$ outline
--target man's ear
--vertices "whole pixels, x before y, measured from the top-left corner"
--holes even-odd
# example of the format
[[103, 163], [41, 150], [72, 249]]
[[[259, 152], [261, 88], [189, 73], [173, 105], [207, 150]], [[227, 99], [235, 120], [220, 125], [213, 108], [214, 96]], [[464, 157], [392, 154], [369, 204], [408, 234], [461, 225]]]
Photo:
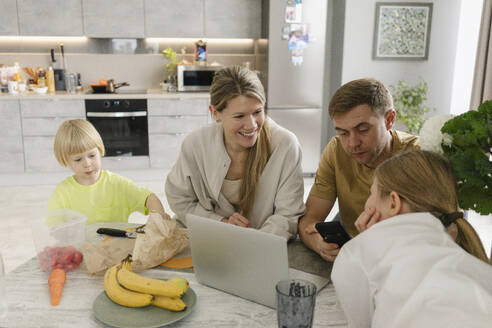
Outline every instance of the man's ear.
[[390, 216], [393, 216], [401, 214], [404, 206], [403, 201], [397, 192], [393, 191], [391, 191], [389, 196], [390, 198], [390, 202], [388, 211], [389, 211]]
[[396, 111], [392, 108], [386, 111], [384, 115], [385, 122], [385, 126], [387, 130], [390, 130], [394, 125], [396, 121]]
[[218, 113], [216, 109], [215, 109], [213, 105], [209, 105], [209, 110], [211, 114], [211, 116], [216, 122], [220, 121], [218, 117]]

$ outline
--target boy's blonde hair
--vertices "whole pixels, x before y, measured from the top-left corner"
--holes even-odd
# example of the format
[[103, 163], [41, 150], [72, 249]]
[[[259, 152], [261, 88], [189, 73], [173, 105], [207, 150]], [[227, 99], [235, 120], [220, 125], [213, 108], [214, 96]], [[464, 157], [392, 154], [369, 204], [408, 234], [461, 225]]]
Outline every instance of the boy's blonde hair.
[[452, 223], [456, 224], [458, 234], [455, 242], [471, 254], [488, 263], [485, 251], [478, 235], [471, 225], [463, 218], [458, 205], [457, 183], [451, 165], [447, 159], [436, 153], [427, 151], [417, 150], [407, 152], [391, 157], [376, 168], [374, 175], [381, 196], [388, 196], [392, 190], [396, 192], [407, 201], [414, 212], [429, 212], [440, 220], [446, 228], [451, 227]]
[[91, 123], [83, 119], [74, 119], [63, 122], [59, 128], [55, 137], [54, 146], [54, 153], [56, 158], [61, 165], [65, 167], [69, 166], [68, 162], [69, 156], [82, 153], [97, 147], [101, 156], [104, 156], [105, 152], [104, 144], [100, 135]]

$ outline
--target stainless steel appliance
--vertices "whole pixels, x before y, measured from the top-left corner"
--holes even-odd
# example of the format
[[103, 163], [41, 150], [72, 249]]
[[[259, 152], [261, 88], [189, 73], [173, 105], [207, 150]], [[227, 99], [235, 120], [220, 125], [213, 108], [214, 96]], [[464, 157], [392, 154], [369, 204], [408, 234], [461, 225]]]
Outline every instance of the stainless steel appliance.
[[106, 150], [106, 156], [149, 156], [148, 136], [147, 103], [147, 99], [85, 99], [86, 119], [93, 124], [101, 136]]
[[209, 91], [215, 72], [223, 68], [222, 66], [215, 66], [193, 65], [177, 65], [177, 75], [178, 91]]
[[268, 46], [267, 103], [268, 115], [278, 123], [296, 134], [302, 147], [303, 155], [302, 165], [305, 174], [310, 175], [316, 171], [321, 151], [322, 108], [325, 89], [325, 64], [327, 60], [325, 55], [328, 1], [324, 0], [302, 0], [302, 17], [301, 24], [309, 24], [309, 42], [307, 48], [303, 49], [303, 60], [301, 65], [294, 65], [291, 51], [288, 45], [289, 41], [282, 37], [285, 27], [294, 28], [296, 24], [286, 24], [286, 11], [287, 1], [281, 1], [269, 0], [269, 27]]

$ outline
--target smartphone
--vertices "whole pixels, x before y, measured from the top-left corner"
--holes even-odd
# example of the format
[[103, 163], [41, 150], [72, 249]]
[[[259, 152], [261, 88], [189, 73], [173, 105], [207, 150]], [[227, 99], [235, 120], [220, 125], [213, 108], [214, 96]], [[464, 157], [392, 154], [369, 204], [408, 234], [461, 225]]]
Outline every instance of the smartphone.
[[316, 230], [318, 231], [323, 238], [325, 242], [338, 244], [340, 248], [348, 241], [352, 238], [350, 236], [347, 232], [340, 221], [332, 221], [328, 222], [320, 222], [315, 225]]

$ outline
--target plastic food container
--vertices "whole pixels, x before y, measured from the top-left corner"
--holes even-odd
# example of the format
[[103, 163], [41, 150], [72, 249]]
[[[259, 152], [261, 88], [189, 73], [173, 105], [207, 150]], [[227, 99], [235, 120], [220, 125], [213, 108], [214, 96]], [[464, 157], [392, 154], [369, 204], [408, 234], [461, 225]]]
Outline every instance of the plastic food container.
[[82, 260], [82, 254], [79, 249], [85, 243], [85, 224], [87, 220], [86, 216], [80, 213], [66, 209], [63, 209], [49, 212], [47, 217], [40, 219], [34, 220], [31, 225], [34, 242], [41, 269], [49, 272], [55, 268], [61, 268], [67, 271], [73, 270], [79, 266]]

